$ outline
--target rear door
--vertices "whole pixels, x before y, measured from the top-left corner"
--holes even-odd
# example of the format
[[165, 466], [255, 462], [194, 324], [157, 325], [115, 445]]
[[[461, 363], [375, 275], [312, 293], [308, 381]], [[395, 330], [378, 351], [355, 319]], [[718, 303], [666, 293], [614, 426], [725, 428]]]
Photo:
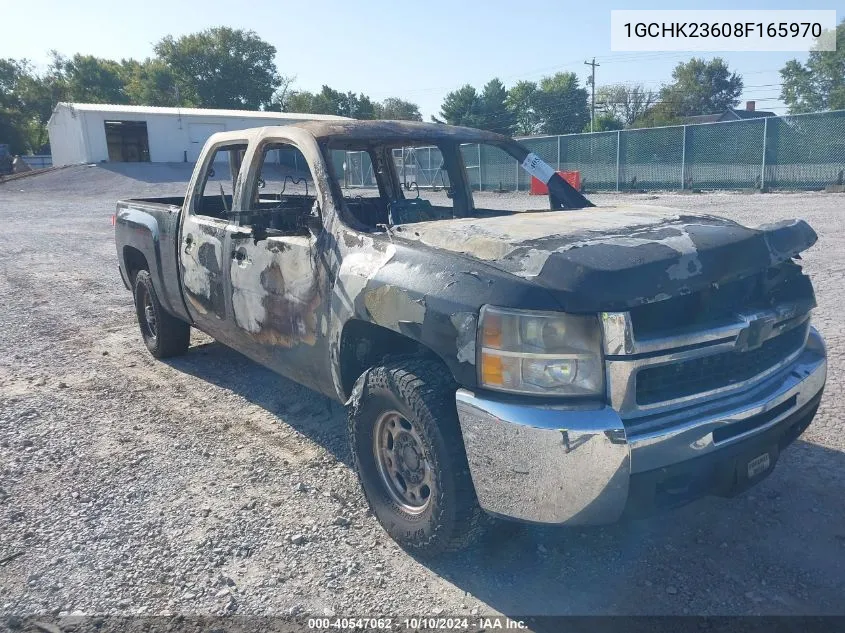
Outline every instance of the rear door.
[[184, 298], [190, 317], [198, 328], [223, 341], [231, 341], [231, 328], [227, 323], [225, 279], [230, 258], [227, 254], [226, 247], [230, 232], [239, 230], [231, 222], [234, 187], [242, 158], [247, 146], [247, 141], [228, 141], [216, 144], [207, 153], [185, 205], [179, 244], [179, 260]]

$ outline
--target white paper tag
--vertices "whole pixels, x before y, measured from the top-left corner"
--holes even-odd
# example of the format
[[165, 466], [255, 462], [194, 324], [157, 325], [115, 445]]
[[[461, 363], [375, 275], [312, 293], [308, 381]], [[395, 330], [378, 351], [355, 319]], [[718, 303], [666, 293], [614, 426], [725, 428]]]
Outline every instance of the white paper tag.
[[556, 171], [553, 168], [542, 160], [539, 156], [530, 152], [522, 163], [523, 169], [546, 185], [547, 184]]

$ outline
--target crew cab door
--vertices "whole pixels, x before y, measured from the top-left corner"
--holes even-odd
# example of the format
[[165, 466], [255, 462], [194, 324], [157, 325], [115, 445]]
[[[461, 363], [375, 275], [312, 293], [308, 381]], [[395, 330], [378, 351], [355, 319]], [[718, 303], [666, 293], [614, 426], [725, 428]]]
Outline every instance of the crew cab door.
[[226, 277], [229, 260], [226, 249], [230, 233], [238, 229], [230, 223], [233, 204], [235, 183], [247, 145], [246, 141], [228, 141], [212, 145], [202, 158], [202, 163], [191, 182], [183, 211], [179, 248], [179, 257], [183, 294], [189, 315], [198, 328], [225, 342], [230, 342], [231, 326], [227, 323]]
[[239, 197], [240, 206], [232, 219], [240, 230], [230, 235], [227, 247], [230, 285], [227, 290], [231, 304], [238, 349], [281, 374], [318, 390], [328, 378], [328, 353], [325, 334], [327, 326], [326, 274], [319, 257], [322, 226], [312, 167], [295, 145], [282, 138], [275, 137], [264, 140], [255, 147], [247, 158], [249, 165]]

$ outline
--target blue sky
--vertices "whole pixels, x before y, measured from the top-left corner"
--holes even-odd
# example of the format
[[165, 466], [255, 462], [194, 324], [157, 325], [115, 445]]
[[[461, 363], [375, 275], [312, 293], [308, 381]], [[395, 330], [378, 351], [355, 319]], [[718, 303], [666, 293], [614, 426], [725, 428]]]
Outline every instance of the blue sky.
[[[67, 56], [78, 52], [111, 58], [151, 56], [153, 44], [165, 34], [179, 35], [221, 25], [254, 30], [278, 49], [277, 66], [282, 74], [296, 76], [295, 89], [318, 90], [323, 83], [343, 91], [363, 92], [377, 99], [398, 96], [418, 103], [426, 119], [437, 112], [445, 93], [468, 82], [478, 87], [496, 75], [508, 86], [521, 79], [535, 79], [559, 71], [575, 71], [584, 81], [590, 68], [582, 62], [594, 56], [601, 65], [597, 70], [597, 85], [619, 82], [641, 83], [654, 89], [669, 79], [673, 66], [692, 55], [684, 53], [611, 53], [609, 31], [611, 9], [836, 9], [838, 22], [845, 16], [845, 0], [788, 2], [777, 0], [734, 2], [715, 0], [705, 5], [694, 2], [542, 2], [434, 0], [410, 2], [379, 0], [317, 0], [290, 2], [283, 0], [250, 0], [241, 4], [224, 0], [147, 0], [131, 4], [109, 0], [41, 0], [37, 2], [3, 0], [0, 57], [26, 57], [42, 68], [52, 48]], [[744, 100], [757, 100], [757, 107], [782, 113], [778, 71], [790, 58], [806, 59], [806, 53], [719, 53], [745, 80]]]

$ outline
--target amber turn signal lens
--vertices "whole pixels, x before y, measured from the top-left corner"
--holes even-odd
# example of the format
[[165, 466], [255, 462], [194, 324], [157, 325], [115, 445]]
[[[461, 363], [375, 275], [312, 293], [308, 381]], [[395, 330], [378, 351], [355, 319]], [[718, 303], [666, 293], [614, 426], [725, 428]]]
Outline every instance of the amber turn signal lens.
[[501, 356], [482, 352], [481, 359], [481, 369], [482, 383], [490, 385], [504, 385], [504, 370]]

